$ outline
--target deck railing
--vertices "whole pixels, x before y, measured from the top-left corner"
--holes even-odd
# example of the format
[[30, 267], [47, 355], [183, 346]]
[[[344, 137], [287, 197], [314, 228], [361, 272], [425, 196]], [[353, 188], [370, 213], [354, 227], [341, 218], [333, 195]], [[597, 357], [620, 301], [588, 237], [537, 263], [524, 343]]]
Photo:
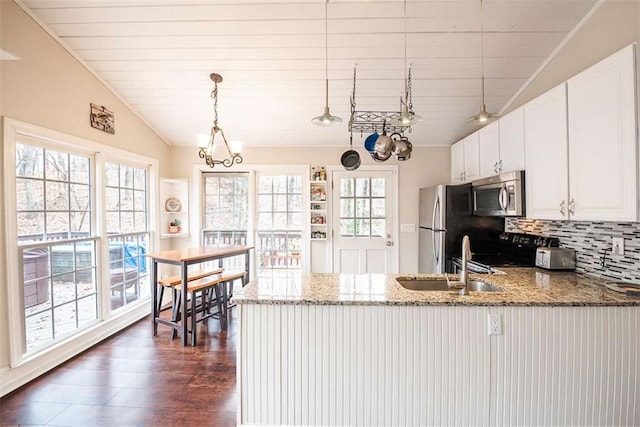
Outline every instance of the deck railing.
[[[287, 269], [300, 269], [302, 265], [301, 244], [302, 246], [302, 231], [298, 230], [274, 230], [264, 231], [262, 230], [257, 232], [257, 237], [255, 247], [255, 251], [257, 258], [258, 270]], [[204, 245], [227, 244], [247, 244], [248, 239], [246, 231], [231, 230], [203, 230], [203, 236], [202, 240]], [[233, 269], [243, 268], [244, 259], [243, 256], [225, 259], [223, 267]]]

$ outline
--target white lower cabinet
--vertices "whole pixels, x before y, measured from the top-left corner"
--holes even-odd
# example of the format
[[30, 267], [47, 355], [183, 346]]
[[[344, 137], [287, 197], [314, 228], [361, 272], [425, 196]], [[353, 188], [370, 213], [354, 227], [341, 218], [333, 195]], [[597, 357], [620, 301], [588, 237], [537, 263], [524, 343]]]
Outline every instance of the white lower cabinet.
[[[240, 400], [239, 424], [246, 425], [378, 425], [394, 426], [423, 425], [640, 425], [640, 364], [640, 335], [636, 332], [640, 319], [640, 307], [538, 307], [307, 305], [240, 304], [240, 327], [237, 359]], [[500, 314], [503, 334], [488, 336], [488, 313]]]

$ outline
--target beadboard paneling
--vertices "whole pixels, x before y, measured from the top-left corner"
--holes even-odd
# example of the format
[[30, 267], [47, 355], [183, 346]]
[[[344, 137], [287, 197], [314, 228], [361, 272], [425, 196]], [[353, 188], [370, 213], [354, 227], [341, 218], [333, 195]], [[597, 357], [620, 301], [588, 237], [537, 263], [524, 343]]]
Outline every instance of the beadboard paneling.
[[598, 425], [631, 426], [640, 424], [640, 409], [637, 404], [640, 391], [640, 369], [637, 364], [640, 353], [640, 338], [637, 332], [640, 324], [640, 310], [626, 307], [596, 307], [592, 308], [552, 307], [526, 308], [506, 307], [493, 309], [504, 318], [504, 336], [491, 342], [491, 365], [495, 370], [491, 380], [491, 425]]
[[427, 310], [420, 307], [400, 307], [269, 305], [245, 305], [241, 306], [241, 340], [238, 364], [240, 372], [242, 424], [299, 425], [489, 425], [489, 337], [485, 332], [487, 307], [432, 307]]
[[[240, 304], [241, 327], [238, 360], [242, 424], [303, 425], [640, 425], [640, 410], [636, 409], [640, 387], [640, 333], [640, 309], [633, 307], [406, 307], [380, 306], [339, 306]], [[500, 313], [503, 324], [503, 335], [488, 336], [487, 314]]]

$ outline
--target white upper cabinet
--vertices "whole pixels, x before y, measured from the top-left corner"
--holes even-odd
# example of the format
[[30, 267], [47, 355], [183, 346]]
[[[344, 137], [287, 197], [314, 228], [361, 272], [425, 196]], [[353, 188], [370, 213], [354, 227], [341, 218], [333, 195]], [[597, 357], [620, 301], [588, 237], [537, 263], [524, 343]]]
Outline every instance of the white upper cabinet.
[[501, 118], [498, 122], [499, 132], [499, 172], [507, 172], [521, 170], [525, 170], [525, 148], [524, 125], [524, 108], [520, 107]]
[[524, 120], [523, 107], [520, 107], [507, 115], [479, 130], [479, 155], [480, 177], [487, 177], [501, 173], [525, 169], [524, 130]]
[[562, 85], [540, 96], [524, 106], [526, 175], [526, 217], [538, 219], [565, 219], [595, 221], [638, 221], [638, 195], [637, 144], [636, 137], [637, 115], [635, 103], [636, 89], [635, 46], [631, 45], [572, 78]]
[[451, 183], [456, 184], [464, 182], [464, 140], [461, 140], [451, 146]]
[[478, 131], [464, 138], [464, 154], [465, 176], [465, 181], [471, 181], [479, 178], [479, 140]]
[[458, 184], [473, 180], [479, 178], [479, 152], [478, 133], [476, 132], [457, 142], [451, 146], [451, 183]]
[[498, 121], [494, 121], [478, 131], [479, 139], [479, 174], [481, 178], [492, 176], [498, 174], [500, 171], [500, 146]]
[[526, 164], [525, 182], [526, 188], [526, 214], [528, 218], [543, 219], [568, 219], [568, 164], [566, 86], [564, 83], [528, 103], [524, 107], [525, 148]]
[[635, 67], [635, 46], [631, 45], [568, 80], [568, 112], [570, 205], [573, 220], [602, 220], [637, 221], [637, 161], [635, 96], [636, 92]]

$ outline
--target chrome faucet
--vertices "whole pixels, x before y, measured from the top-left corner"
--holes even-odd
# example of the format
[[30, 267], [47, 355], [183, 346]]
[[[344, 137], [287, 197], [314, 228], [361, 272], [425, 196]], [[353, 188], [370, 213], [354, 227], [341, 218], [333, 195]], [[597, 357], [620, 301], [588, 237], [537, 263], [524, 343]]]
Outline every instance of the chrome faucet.
[[469, 289], [469, 282], [467, 265], [468, 261], [472, 259], [472, 254], [470, 248], [470, 243], [469, 236], [465, 235], [462, 241], [462, 268], [460, 272], [460, 281], [462, 285], [459, 292], [460, 295], [468, 295]]

